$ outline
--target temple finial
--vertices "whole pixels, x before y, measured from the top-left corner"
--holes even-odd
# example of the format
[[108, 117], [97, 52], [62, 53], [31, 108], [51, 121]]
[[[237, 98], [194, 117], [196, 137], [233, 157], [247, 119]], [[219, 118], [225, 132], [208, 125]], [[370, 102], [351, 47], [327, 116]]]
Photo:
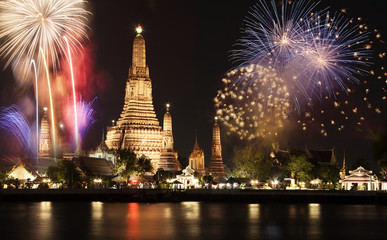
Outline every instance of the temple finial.
[[166, 105], [166, 111], [169, 112], [170, 104], [168, 102]]
[[136, 32], [139, 34], [141, 34], [143, 30], [141, 25], [139, 24], [136, 28]]

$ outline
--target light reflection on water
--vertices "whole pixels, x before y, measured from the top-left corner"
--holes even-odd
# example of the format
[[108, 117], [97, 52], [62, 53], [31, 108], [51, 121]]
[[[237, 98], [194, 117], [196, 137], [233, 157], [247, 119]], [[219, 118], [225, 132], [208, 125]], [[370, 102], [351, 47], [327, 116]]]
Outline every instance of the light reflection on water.
[[308, 234], [308, 239], [314, 239], [321, 235], [321, 231], [320, 226], [321, 226], [320, 221], [321, 215], [320, 208], [320, 204], [312, 203], [308, 205], [308, 215], [309, 213], [308, 221], [308, 225], [309, 229]]
[[[181, 204], [182, 208], [182, 212], [180, 213], [184, 216], [184, 221], [187, 227], [187, 234], [192, 237], [196, 239], [199, 237], [200, 231], [200, 227], [199, 223], [200, 219], [200, 203], [198, 202], [182, 202]], [[171, 218], [170, 221], [172, 220]]]
[[146, 239], [386, 239], [387, 206], [363, 205], [332, 205], [310, 204], [289, 205], [283, 204], [251, 204], [184, 202], [180, 203], [164, 203], [144, 204], [140, 203], [64, 202], [38, 202], [36, 203], [0, 203], [0, 214], [1, 222], [0, 227], [1, 239]]
[[248, 222], [250, 223], [248, 226], [248, 236], [252, 238], [255, 236], [259, 236], [260, 229], [259, 225], [260, 213], [260, 205], [258, 204], [248, 204]]
[[99, 235], [101, 234], [101, 230], [103, 226], [103, 203], [101, 202], [91, 202], [91, 222], [90, 220], [91, 226], [90, 226], [91, 228], [94, 236], [95, 235]]
[[40, 202], [39, 210], [37, 213], [37, 220], [35, 223], [37, 227], [36, 228], [36, 229], [38, 233], [42, 238], [43, 239], [47, 239], [51, 238], [52, 228], [51, 223], [52, 225], [52, 211], [51, 202]]

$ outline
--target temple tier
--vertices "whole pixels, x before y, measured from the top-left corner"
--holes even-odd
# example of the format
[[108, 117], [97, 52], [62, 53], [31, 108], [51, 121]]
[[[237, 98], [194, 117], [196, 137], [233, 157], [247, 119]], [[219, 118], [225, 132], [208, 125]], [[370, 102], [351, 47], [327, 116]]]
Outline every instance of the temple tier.
[[169, 121], [171, 124], [163, 123], [167, 128], [163, 130], [160, 125], [154, 110], [152, 94], [152, 83], [149, 74], [149, 68], [146, 63], [145, 41], [139, 30], [135, 38], [133, 44], [133, 48], [132, 65], [129, 69], [129, 76], [126, 83], [125, 96], [125, 100], [122, 112], [115, 126], [112, 126], [107, 132], [106, 144], [110, 150], [129, 149], [139, 156], [145, 155], [150, 158], [155, 171], [160, 167], [167, 171], [176, 171], [182, 169], [177, 159], [177, 153], [173, 151], [173, 146], [172, 123], [171, 117], [164, 117], [164, 121]]

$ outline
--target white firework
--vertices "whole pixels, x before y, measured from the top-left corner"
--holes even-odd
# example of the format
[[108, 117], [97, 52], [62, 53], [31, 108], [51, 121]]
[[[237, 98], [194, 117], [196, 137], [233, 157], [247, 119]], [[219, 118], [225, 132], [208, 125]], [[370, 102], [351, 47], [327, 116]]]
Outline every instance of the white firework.
[[82, 0], [6, 0], [0, 2], [0, 37], [1, 41], [0, 50], [0, 55], [6, 59], [5, 68], [12, 64], [22, 74], [21, 76], [24, 80], [28, 74], [31, 60], [35, 59], [38, 67], [42, 66], [43, 57], [41, 53], [43, 52], [48, 60], [54, 71], [57, 69], [59, 60], [61, 55], [66, 55], [66, 45], [63, 37], [67, 37], [73, 52], [82, 47], [80, 39], [87, 36], [86, 32], [87, 28], [86, 24], [90, 13], [85, 8], [86, 1]]

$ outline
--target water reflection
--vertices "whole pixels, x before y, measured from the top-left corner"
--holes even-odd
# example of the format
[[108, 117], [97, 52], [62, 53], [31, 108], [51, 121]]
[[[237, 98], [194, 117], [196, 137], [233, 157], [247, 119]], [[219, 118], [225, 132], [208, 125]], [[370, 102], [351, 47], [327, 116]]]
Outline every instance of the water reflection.
[[37, 216], [38, 220], [36, 223], [35, 227], [38, 234], [42, 239], [50, 239], [52, 236], [52, 223], [53, 225], [52, 218], [52, 209], [51, 202], [43, 201], [45, 202], [40, 202], [39, 206], [39, 210]]
[[91, 202], [91, 228], [94, 233], [94, 234], [98, 236], [101, 232], [103, 227], [103, 203], [101, 202]]
[[175, 233], [175, 228], [176, 224], [173, 222], [176, 221], [175, 217], [173, 213], [173, 210], [171, 205], [166, 205], [164, 209], [164, 222], [165, 224], [163, 228], [165, 229], [163, 230], [167, 236], [173, 236]]
[[250, 221], [257, 221], [259, 219], [259, 215], [260, 209], [259, 210], [260, 205], [258, 204], [248, 204], [248, 208], [249, 218]]
[[297, 210], [296, 205], [289, 205], [288, 212], [289, 217], [290, 219], [294, 219], [297, 218]]
[[200, 203], [198, 202], [182, 202], [181, 205], [182, 209], [182, 213], [185, 219], [186, 227], [187, 232], [188, 236], [193, 237], [194, 239], [199, 237], [200, 233], [200, 227], [199, 223], [200, 213]]
[[208, 203], [192, 202], [144, 204], [140, 203], [62, 202], [18, 203], [0, 203], [0, 213], [2, 225], [0, 224], [1, 239], [27, 239], [31, 240], [58, 239], [190, 239], [306, 239], [385, 239], [387, 232], [385, 225], [387, 221], [387, 206], [363, 205], [340, 205], [302, 204], [292, 205], [280, 204]]
[[260, 229], [259, 224], [260, 204], [248, 204], [248, 223], [249, 221], [248, 229], [248, 233], [250, 238], [253, 238], [254, 236], [258, 236], [259, 234]]
[[128, 235], [129, 239], [138, 239], [139, 237], [139, 204], [137, 203], [128, 203], [128, 220], [127, 224], [128, 230]]
[[309, 212], [308, 221], [309, 229], [307, 233], [308, 233], [308, 238], [310, 239], [314, 239], [319, 236], [321, 235], [321, 228], [320, 230], [321, 222], [321, 208], [320, 204], [317, 204], [313, 203], [308, 205], [308, 214]]

